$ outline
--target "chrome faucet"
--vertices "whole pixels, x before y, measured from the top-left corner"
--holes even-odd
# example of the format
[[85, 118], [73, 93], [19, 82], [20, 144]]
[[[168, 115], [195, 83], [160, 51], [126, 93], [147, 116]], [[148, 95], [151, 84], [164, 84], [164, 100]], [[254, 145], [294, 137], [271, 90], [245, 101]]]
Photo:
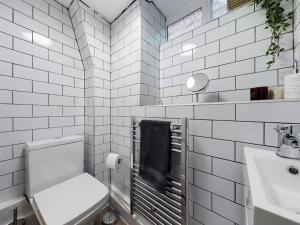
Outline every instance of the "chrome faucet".
[[277, 152], [277, 155], [281, 157], [287, 158], [300, 160], [300, 125], [279, 125], [274, 129], [277, 131], [278, 135], [278, 140], [279, 148]]

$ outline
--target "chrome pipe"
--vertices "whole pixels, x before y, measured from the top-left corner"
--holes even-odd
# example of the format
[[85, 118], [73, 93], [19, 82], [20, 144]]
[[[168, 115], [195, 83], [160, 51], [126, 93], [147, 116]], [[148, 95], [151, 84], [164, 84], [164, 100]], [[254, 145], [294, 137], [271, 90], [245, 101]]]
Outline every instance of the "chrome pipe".
[[173, 184], [179, 186], [181, 186], [181, 183], [176, 181], [172, 179], [168, 180]]
[[154, 217], [150, 213], [146, 211], [138, 205], [136, 205], [136, 210], [143, 216], [147, 219], [153, 223], [151, 224], [164, 225], [163, 223], [162, 223]]
[[[171, 185], [169, 186], [174, 187], [176, 188], [175, 186], [179, 187], [176, 189], [180, 189], [181, 185], [181, 183], [174, 181], [171, 177], [167, 177], [168, 180], [166, 181]], [[138, 177], [139, 169], [139, 165], [135, 164], [133, 166], [134, 171]]]
[[174, 224], [180, 224], [181, 218], [180, 216], [178, 220], [177, 220], [173, 218], [169, 215], [160, 209], [163, 209], [160, 206], [152, 204], [149, 200], [150, 199], [146, 199], [141, 196], [136, 194], [136, 191], [135, 193], [135, 200], [138, 202], [143, 202], [146, 207], [147, 205], [150, 209], [151, 213], [153, 212], [155, 216], [159, 216], [164, 219], [163, 223], [165, 224], [168, 223], [173, 225]]
[[[170, 150], [174, 152], [181, 153], [181, 150], [173, 148], [171, 149]], [[133, 138], [133, 142], [138, 143], [140, 143], [140, 140], [134, 139]]]
[[168, 180], [167, 183], [171, 186], [176, 187], [174, 188], [180, 189], [181, 187], [181, 183], [176, 182], [172, 180]]
[[177, 200], [174, 200], [173, 198], [166, 196], [168, 195], [163, 195], [160, 193], [159, 193], [154, 189], [140, 180], [135, 178], [134, 182], [135, 181], [137, 182], [144, 187], [149, 191], [155, 195], [156, 195], [160, 198], [163, 199], [171, 204], [172, 204], [176, 207], [179, 208], [181, 207], [181, 203], [179, 198], [178, 200], [178, 196], [174, 195], [173, 197], [177, 197]]
[[158, 217], [160, 222], [165, 225], [165, 224], [170, 225], [172, 225], [172, 223], [171, 223], [159, 214], [157, 213], [156, 208], [152, 208], [150, 207], [146, 204], [145, 203], [145, 199], [144, 201], [140, 201], [142, 200], [138, 198], [135, 198], [135, 202], [138, 203], [139, 206], [143, 206], [139, 208], [143, 208], [149, 210], [145, 212], [148, 212], [148, 214], [153, 215], [155, 218]]
[[[168, 191], [168, 192], [173, 194], [174, 195], [178, 196], [179, 198], [181, 195], [181, 191], [180, 190], [173, 187], [168, 187], [167, 185], [166, 191]], [[134, 175], [137, 179], [139, 177], [137, 173], [134, 173]], [[141, 181], [143, 184], [148, 186], [150, 186], [145, 183], [146, 182]]]
[[[179, 136], [171, 136], [171, 139], [178, 140], [176, 141], [181, 140], [183, 139]], [[142, 136], [138, 135], [136, 134], [137, 133], [133, 134], [133, 137], [137, 139], [140, 139], [141, 137]]]
[[182, 219], [181, 224], [184, 225], [188, 225], [188, 196], [189, 198], [188, 189], [188, 153], [187, 155], [188, 148], [188, 143], [187, 145], [188, 138], [188, 122], [186, 118], [182, 118], [182, 131], [181, 135], [182, 141], [181, 152], [182, 150], [181, 159], [181, 178], [180, 176], [181, 182], [181, 209], [181, 215]]
[[[133, 134], [134, 136], [134, 126], [133, 126], [135, 121], [134, 117], [131, 117], [131, 130], [130, 134], [131, 138], [130, 147], [130, 181], [132, 185], [133, 183], [134, 178], [133, 171], [133, 167], [135, 160], [135, 153], [134, 149], [135, 144]], [[133, 192], [133, 188], [134, 187], [130, 188], [130, 213], [133, 214], [134, 212], [134, 208], [132, 199], [134, 199]]]
[[171, 136], [172, 139], [181, 140], [182, 140], [182, 138], [178, 136]]
[[[182, 132], [181, 129], [177, 128], [173, 128], [172, 126], [171, 131], [171, 132], [176, 133], [181, 133]], [[139, 126], [137, 126], [133, 125], [133, 128], [138, 129], [141, 127]]]
[[[162, 203], [159, 203], [146, 195], [141, 191], [139, 189], [135, 189], [134, 191], [135, 195], [139, 196], [143, 198], [148, 202], [152, 204], [152, 205], [156, 207], [160, 207], [160, 208], [162, 211], [163, 212], [169, 217], [170, 217], [171, 220], [173, 220], [173, 218], [177, 218], [175, 219], [181, 221], [181, 217], [177, 215], [177, 214], [173, 212], [165, 206], [162, 204], [163, 205], [159, 205]], [[160, 206], [157, 206], [158, 205]], [[180, 216], [180, 213], [179, 214]]]
[[176, 133], [182, 133], [182, 131], [178, 129], [171, 129], [171, 132]]
[[136, 201], [140, 202], [140, 203], [149, 208], [150, 208], [151, 212], [152, 212], [156, 215], [154, 216], [159, 216], [164, 222], [164, 224], [168, 224], [172, 225], [176, 224], [180, 225], [180, 222], [179, 222], [175, 220], [165, 213], [159, 208], [154, 205], [142, 197], [137, 195], [136, 196]]
[[181, 150], [172, 148], [171, 151], [179, 153], [181, 153]]
[[170, 198], [174, 200], [175, 201], [176, 201], [180, 202], [181, 205], [181, 197], [181, 196], [176, 195], [168, 191], [166, 191], [165, 195]]
[[171, 142], [172, 145], [180, 147], [182, 146], [182, 144], [173, 142]]
[[181, 196], [181, 190], [178, 189], [174, 187], [167, 187], [167, 190], [171, 192], [172, 193], [177, 194], [175, 195]]
[[[183, 125], [179, 123], [177, 124], [171, 123], [170, 126], [177, 126], [181, 127]], [[140, 122], [135, 121], [132, 123], [136, 126], [140, 126]]]
[[177, 208], [172, 205], [168, 202], [159, 197], [154, 194], [152, 194], [152, 193], [141, 186], [140, 186], [137, 184], [135, 184], [136, 186], [140, 188], [144, 191], [149, 194], [154, 198], [157, 200], [155, 201], [159, 201], [163, 204], [164, 204], [165, 207], [169, 207], [167, 208], [173, 211], [171, 212], [178, 213], [180, 214], [180, 209]]

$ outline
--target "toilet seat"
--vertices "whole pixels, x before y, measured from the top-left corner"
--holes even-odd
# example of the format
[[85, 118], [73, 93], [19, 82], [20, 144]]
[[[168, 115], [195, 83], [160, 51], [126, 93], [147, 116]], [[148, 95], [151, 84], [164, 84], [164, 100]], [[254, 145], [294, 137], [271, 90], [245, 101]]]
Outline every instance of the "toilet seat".
[[86, 173], [84, 173], [42, 191], [34, 195], [30, 200], [32, 206], [42, 225], [72, 225], [84, 218], [92, 211], [104, 205], [108, 199], [108, 190], [106, 186], [90, 175]]

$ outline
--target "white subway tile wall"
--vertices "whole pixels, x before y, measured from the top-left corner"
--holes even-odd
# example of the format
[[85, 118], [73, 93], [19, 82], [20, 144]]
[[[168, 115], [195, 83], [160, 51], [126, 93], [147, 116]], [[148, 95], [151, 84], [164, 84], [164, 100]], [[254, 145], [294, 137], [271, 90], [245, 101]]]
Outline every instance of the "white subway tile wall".
[[[140, 106], [112, 108], [112, 151], [123, 154], [126, 167], [119, 172], [112, 172], [113, 183], [124, 195], [129, 196], [130, 184], [130, 116], [134, 116], [137, 120], [144, 119], [151, 119], [177, 121], [184, 117], [189, 117], [189, 210], [189, 224], [202, 225], [245, 225], [244, 204], [244, 190], [248, 184], [243, 181], [243, 171], [245, 167], [243, 156], [244, 146], [250, 146], [273, 151], [277, 151], [277, 134], [273, 128], [280, 124], [299, 123], [298, 113], [295, 109], [300, 107], [300, 103], [296, 101], [275, 102], [269, 101], [258, 103], [217, 103], [174, 106]], [[282, 109], [287, 111], [288, 115], [283, 116]]]
[[[159, 56], [160, 44], [165, 42], [166, 37], [165, 22], [165, 18], [153, 3], [142, 0], [137, 0], [130, 5], [123, 14], [114, 21], [111, 26], [111, 61], [112, 65], [111, 74], [111, 113], [112, 115], [119, 111], [120, 107], [157, 104], [159, 100], [159, 73], [160, 63]], [[111, 150], [125, 157], [124, 162], [119, 172], [112, 171], [112, 184], [123, 192], [128, 193], [129, 177], [128, 178], [130, 161], [128, 160], [129, 156], [127, 149], [130, 145], [130, 140], [121, 136], [128, 135], [129, 127], [122, 128], [125, 124], [129, 125], [129, 120], [124, 121], [120, 124], [119, 118], [111, 117]], [[152, 113], [164, 113], [162, 112], [149, 112]]]
[[[107, 155], [110, 151], [110, 66], [110, 24], [106, 21], [96, 12], [87, 7], [79, 1], [75, 0], [70, 7], [69, 11], [74, 29], [76, 38], [78, 44], [79, 52], [74, 50], [68, 46], [64, 46], [63, 53], [67, 55], [73, 55], [78, 59], [82, 59], [85, 71], [85, 80], [75, 79], [75, 87], [64, 85], [63, 90], [66, 96], [72, 96], [85, 97], [84, 102], [75, 102], [75, 104], [84, 105], [85, 109], [84, 116], [84, 123], [82, 117], [80, 124], [84, 124], [85, 130], [85, 166], [87, 171], [92, 174], [103, 183], [108, 184], [108, 169], [105, 165], [105, 160]], [[71, 104], [70, 98], [62, 98], [55, 100], [60, 103]], [[66, 66], [63, 71], [69, 71], [66, 73], [75, 73], [77, 78], [79, 71], [72, 71]], [[64, 60], [66, 56], [60, 55], [53, 56], [60, 61]], [[57, 83], [69, 83], [69, 80], [56, 80]], [[86, 91], [79, 94], [77, 90], [82, 88]], [[53, 123], [57, 125], [62, 122], [58, 120]], [[69, 128], [68, 133], [72, 134], [74, 131]], [[68, 115], [72, 116], [72, 112], [68, 112]], [[68, 17], [64, 20], [70, 22]], [[67, 32], [73, 32], [71, 30]]]
[[[24, 164], [24, 155], [23, 146], [24, 142], [55, 137], [84, 133], [84, 124], [75, 122], [83, 118], [84, 105], [77, 105], [76, 102], [84, 101], [84, 86], [76, 86], [77, 82], [84, 82], [84, 72], [76, 41], [69, 15], [68, 10], [54, 1], [13, 0], [15, 1], [0, 0], [0, 42], [1, 48], [0, 65], [1, 69], [0, 74], [0, 157], [0, 202], [24, 194], [25, 187]], [[80, 77], [72, 73], [66, 73], [63, 68], [79, 71]], [[63, 49], [68, 49], [73, 53], [63, 52]], [[68, 116], [67, 111], [74, 112]]]
[[[279, 124], [290, 123], [299, 123], [300, 102], [221, 103], [172, 106], [139, 106], [159, 103], [159, 96], [167, 103], [188, 103], [196, 100], [185, 88], [186, 79], [192, 74], [200, 71], [208, 74], [211, 80], [210, 86], [205, 94], [199, 96], [201, 101], [236, 101], [249, 99], [249, 88], [258, 85], [282, 85], [284, 75], [291, 72], [293, 53], [291, 42], [292, 31], [287, 32], [284, 37], [284, 46], [286, 50], [271, 70], [267, 71], [265, 49], [271, 34], [264, 30], [264, 17], [261, 10], [248, 7], [243, 7], [164, 44], [165, 40], [165, 18], [152, 4], [142, 0], [135, 1], [117, 20], [110, 24], [99, 15], [76, 0], [68, 10], [54, 0], [0, 0], [0, 194], [0, 203], [25, 193], [23, 142], [66, 135], [85, 134], [85, 169], [107, 185], [109, 174], [104, 162], [108, 153], [112, 151], [121, 154], [124, 158], [121, 169], [117, 172], [112, 171], [112, 184], [128, 198], [130, 189], [130, 117], [178, 120], [183, 117], [189, 117], [189, 152], [191, 160], [189, 162], [189, 205], [190, 225], [245, 225], [244, 214], [243, 190], [247, 187], [242, 178], [242, 171], [244, 167], [243, 152], [244, 146], [252, 146], [272, 151], [278, 149], [277, 136], [273, 128]], [[295, 57], [299, 58], [299, 0], [296, 0], [295, 45]]]
[[[200, 94], [200, 101], [229, 101], [250, 100], [250, 95], [249, 89], [258, 86], [278, 86], [283, 84], [278, 78], [290, 73], [293, 63], [293, 29], [289, 29], [283, 37], [282, 46], [285, 50], [280, 57], [275, 65], [268, 72], [266, 67], [267, 57], [265, 55], [270, 42], [270, 31], [264, 29], [265, 18], [264, 11], [259, 8], [257, 10], [253, 5], [239, 8], [234, 11], [197, 28], [188, 33], [169, 41], [161, 45], [160, 58], [161, 62], [160, 73], [160, 95], [164, 104], [185, 103], [197, 100], [192, 97], [192, 93], [187, 90], [186, 85], [187, 78], [193, 74], [198, 73], [207, 73], [211, 80], [209, 87], [202, 96]], [[229, 79], [223, 79], [226, 77], [232, 77]], [[207, 97], [212, 95], [216, 97]], [[294, 30], [298, 29], [297, 25]]]
[[159, 54], [160, 48], [160, 44], [165, 42], [166, 38], [165, 22], [165, 18], [155, 6], [155, 5], [144, 0], [138, 0], [131, 4], [129, 8], [112, 23], [111, 28], [111, 61], [112, 65], [111, 78], [111, 87], [112, 107], [131, 105], [151, 105], [159, 103], [159, 84], [160, 77], [159, 73], [160, 63], [160, 58]]
[[141, 19], [141, 42], [142, 40], [141, 49], [141, 84], [141, 105], [152, 105], [160, 103], [160, 45], [166, 42], [166, 19], [156, 7], [153, 3], [142, 0], [140, 1]]

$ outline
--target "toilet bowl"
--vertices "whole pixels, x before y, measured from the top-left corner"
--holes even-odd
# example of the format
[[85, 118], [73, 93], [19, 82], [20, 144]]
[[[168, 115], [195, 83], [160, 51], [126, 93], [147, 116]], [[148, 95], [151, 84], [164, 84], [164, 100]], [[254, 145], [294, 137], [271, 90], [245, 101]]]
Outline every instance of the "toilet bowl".
[[55, 139], [26, 143], [25, 147], [26, 179], [26, 194], [35, 214], [41, 225], [64, 225], [87, 224], [92, 221], [96, 214], [102, 210], [106, 205], [108, 201], [108, 188], [99, 181], [87, 173], [83, 173], [84, 169], [83, 136], [72, 136]]

